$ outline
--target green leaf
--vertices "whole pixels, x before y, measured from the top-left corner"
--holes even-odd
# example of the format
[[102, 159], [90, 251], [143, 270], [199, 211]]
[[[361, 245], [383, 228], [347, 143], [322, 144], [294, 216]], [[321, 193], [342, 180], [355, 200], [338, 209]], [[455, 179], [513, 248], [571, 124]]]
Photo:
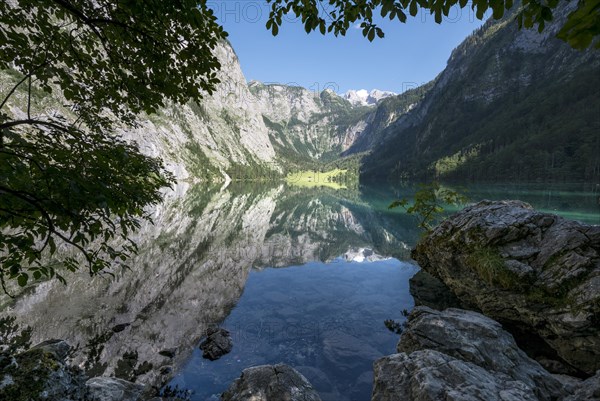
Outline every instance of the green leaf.
[[415, 0], [413, 0], [410, 4], [409, 12], [412, 17], [413, 15], [413, 17], [417, 15], [418, 11], [417, 1]]
[[17, 277], [17, 281], [19, 286], [24, 287], [27, 285], [28, 280], [28, 276], [26, 273], [22, 273]]
[[370, 29], [367, 36], [368, 40], [372, 42], [374, 40], [375, 36], [375, 31], [374, 29]]

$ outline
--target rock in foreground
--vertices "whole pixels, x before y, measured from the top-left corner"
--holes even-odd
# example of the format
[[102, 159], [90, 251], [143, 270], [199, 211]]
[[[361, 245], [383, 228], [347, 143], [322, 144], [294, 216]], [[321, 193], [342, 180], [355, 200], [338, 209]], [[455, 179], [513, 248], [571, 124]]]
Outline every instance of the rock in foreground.
[[590, 226], [549, 214], [535, 211], [530, 205], [519, 201], [483, 201], [461, 211], [444, 221], [418, 244], [412, 256], [423, 269], [444, 282], [462, 302], [480, 309], [484, 314], [504, 323], [535, 333], [545, 340], [562, 359], [581, 371], [591, 375], [600, 368], [600, 226]]
[[[536, 399], [550, 401], [569, 394], [563, 390], [563, 384], [520, 350], [511, 335], [503, 329], [499, 323], [478, 313], [459, 309], [450, 309], [440, 312], [424, 307], [418, 307], [410, 314], [407, 326], [397, 347], [398, 352], [409, 354], [417, 351], [432, 350], [445, 354], [455, 360], [451, 365], [463, 368], [467, 367], [475, 373], [479, 370], [469, 365], [475, 365], [484, 370], [494, 378], [489, 382], [495, 386], [490, 387], [478, 374], [471, 378], [476, 380], [485, 388], [502, 388], [505, 383], [518, 383], [518, 387], [528, 394], [532, 394]], [[422, 363], [433, 360], [432, 354], [425, 354], [418, 358], [410, 357], [415, 361]]]
[[122, 401], [138, 401], [144, 389], [145, 388], [141, 385], [129, 382], [118, 378], [102, 377], [96, 377], [86, 381], [87, 396], [86, 400], [93, 401], [113, 401], [117, 400]]
[[266, 365], [248, 368], [244, 370], [240, 378], [236, 379], [229, 388], [222, 396], [222, 401], [321, 401], [320, 397], [310, 384], [307, 379], [294, 369], [284, 364]]
[[96, 377], [89, 380], [82, 370], [68, 365], [65, 360], [71, 348], [64, 340], [49, 340], [41, 343], [24, 352], [16, 352], [4, 351], [0, 352], [0, 400], [21, 401], [43, 400], [48, 401], [138, 401], [142, 399], [144, 386], [119, 379], [106, 377]]
[[39, 344], [24, 352], [13, 354], [9, 352], [0, 352], [0, 400], [21, 401], [39, 400], [54, 401], [78, 401], [85, 398], [85, 382], [87, 378], [80, 369], [67, 366], [63, 361], [71, 347], [65, 342], [60, 340], [50, 340]]
[[474, 364], [455, 358], [434, 350], [415, 351], [409, 355], [405, 353], [394, 354], [376, 361], [374, 365], [375, 379], [372, 401], [430, 401], [434, 400], [487, 401], [538, 401], [531, 388], [526, 387], [523, 383], [513, 381], [505, 376], [499, 377]]

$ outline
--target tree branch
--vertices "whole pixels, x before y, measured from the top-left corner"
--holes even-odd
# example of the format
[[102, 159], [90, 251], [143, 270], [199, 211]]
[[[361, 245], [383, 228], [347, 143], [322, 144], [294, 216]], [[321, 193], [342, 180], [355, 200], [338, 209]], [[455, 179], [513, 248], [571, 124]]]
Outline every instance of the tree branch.
[[31, 108], [31, 100], [32, 82], [31, 75], [29, 75], [28, 80], [28, 96], [27, 111], [27, 115], [28, 119], [31, 119], [31, 112], [30, 114]]
[[17, 126], [22, 125], [35, 125], [44, 126], [56, 129], [66, 133], [73, 133], [65, 127], [53, 122], [35, 119], [27, 118], [29, 119], [11, 121], [1, 124], [0, 125], [0, 130], [6, 129]]
[[11, 89], [4, 99], [0, 105], [0, 110], [5, 105], [8, 100], [14, 93], [18, 87], [19, 86], [29, 78], [31, 74], [27, 74]]
[[49, 234], [53, 234], [77, 249], [83, 254], [87, 261], [90, 274], [93, 274], [92, 264], [93, 266], [93, 259], [85, 248], [68, 238], [56, 229], [51, 217], [43, 206], [39, 204], [37, 200], [32, 195], [12, 190], [4, 186], [0, 186], [0, 191], [14, 196], [28, 203], [37, 209], [42, 215], [48, 226]]

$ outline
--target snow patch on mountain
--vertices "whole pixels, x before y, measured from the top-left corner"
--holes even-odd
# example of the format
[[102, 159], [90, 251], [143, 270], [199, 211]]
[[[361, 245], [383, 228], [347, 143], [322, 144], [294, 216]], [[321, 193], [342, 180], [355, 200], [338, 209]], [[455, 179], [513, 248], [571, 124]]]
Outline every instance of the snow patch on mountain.
[[388, 91], [383, 91], [375, 89], [370, 92], [364, 89], [359, 90], [350, 90], [341, 96], [352, 104], [356, 106], [362, 105], [363, 106], [375, 105], [381, 100], [387, 97], [398, 95], [394, 92]]

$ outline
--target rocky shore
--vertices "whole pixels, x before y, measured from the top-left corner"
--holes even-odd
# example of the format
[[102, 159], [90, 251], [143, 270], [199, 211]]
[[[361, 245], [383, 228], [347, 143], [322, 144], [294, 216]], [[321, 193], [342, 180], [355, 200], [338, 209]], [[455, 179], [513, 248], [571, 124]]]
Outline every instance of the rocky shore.
[[[519, 201], [488, 202], [482, 201], [451, 216], [420, 241], [412, 255], [424, 270], [411, 279], [411, 291], [417, 305], [408, 317], [395, 353], [378, 359], [374, 364], [374, 383], [371, 401], [434, 401], [438, 400], [477, 401], [573, 401], [600, 400], [600, 226], [590, 226], [533, 210], [529, 205]], [[81, 370], [64, 364], [70, 347], [62, 341], [49, 341], [17, 354], [0, 353], [0, 399], [15, 401], [43, 400], [52, 401], [138, 401], [150, 399], [151, 395], [144, 387], [118, 379], [103, 377], [88, 379]], [[291, 367], [280, 364], [247, 368], [222, 396], [222, 401], [320, 401], [320, 397], [305, 377]]]
[[26, 351], [13, 354], [4, 350], [0, 355], [0, 400], [15, 401], [122, 401], [139, 401], [144, 395], [144, 386], [116, 378], [108, 377], [100, 377], [88, 378], [82, 370], [67, 364], [66, 359], [71, 348], [64, 340], [49, 340], [33, 347]]
[[413, 257], [425, 271], [442, 281], [464, 305], [477, 310], [508, 327], [537, 338], [556, 353], [556, 359], [545, 367], [563, 373], [572, 373], [582, 377], [593, 375], [600, 367], [600, 226], [590, 226], [549, 214], [536, 211], [528, 204], [518, 201], [489, 202], [484, 201], [460, 211], [443, 222], [421, 241], [413, 252]]

